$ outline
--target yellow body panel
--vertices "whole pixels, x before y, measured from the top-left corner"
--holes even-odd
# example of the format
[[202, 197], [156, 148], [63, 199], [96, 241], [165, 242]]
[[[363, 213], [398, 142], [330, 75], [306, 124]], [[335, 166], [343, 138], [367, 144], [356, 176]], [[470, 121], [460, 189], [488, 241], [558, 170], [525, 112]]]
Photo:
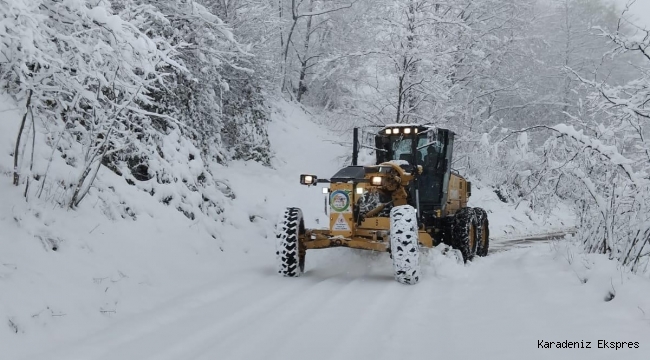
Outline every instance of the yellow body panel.
[[418, 239], [420, 244], [425, 247], [430, 248], [434, 247], [434, 241], [430, 234], [423, 230], [420, 230], [418, 234]]
[[352, 238], [328, 237], [325, 237], [314, 240], [309, 240], [305, 242], [305, 249], [320, 249], [334, 247], [347, 247], [367, 250], [380, 251], [384, 252], [388, 250], [389, 242], [384, 242], [374, 241], [364, 238]]
[[[349, 238], [338, 236], [333, 236], [329, 230], [309, 230], [303, 235], [300, 238], [304, 245], [305, 250], [312, 249], [320, 249], [334, 247], [345, 247], [368, 250], [379, 251], [388, 251], [390, 244], [387, 230], [380, 230], [384, 233], [382, 237], [372, 236], [381, 231], [364, 229], [358, 229], [357, 235]], [[422, 246], [430, 248], [434, 246], [433, 238], [425, 231], [421, 230], [418, 234], [418, 240]]]
[[468, 199], [467, 192], [467, 181], [462, 177], [456, 174], [452, 173], [449, 180], [448, 191], [448, 195], [445, 212], [445, 215], [450, 215], [455, 214], [458, 210], [467, 206]]
[[390, 227], [390, 219], [386, 217], [375, 217], [371, 218], [367, 218], [363, 221], [359, 227], [365, 229], [373, 229], [388, 230]]
[[332, 236], [339, 236], [348, 238], [353, 236], [354, 222], [352, 209], [357, 200], [357, 195], [352, 184], [346, 183], [335, 183], [330, 186], [330, 228]]

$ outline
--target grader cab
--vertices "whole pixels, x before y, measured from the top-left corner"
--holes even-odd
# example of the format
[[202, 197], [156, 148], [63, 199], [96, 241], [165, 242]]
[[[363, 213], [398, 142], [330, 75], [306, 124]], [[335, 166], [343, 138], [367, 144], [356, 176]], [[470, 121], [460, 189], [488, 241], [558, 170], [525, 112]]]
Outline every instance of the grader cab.
[[451, 169], [454, 135], [453, 131], [421, 125], [397, 124], [384, 127], [375, 136], [375, 164], [362, 166], [357, 164], [360, 145], [358, 139], [358, 129], [354, 129], [353, 164], [342, 169], [328, 179], [322, 179], [314, 175], [306, 174], [299, 176], [302, 185], [329, 184], [324, 190], [329, 194], [328, 204], [330, 221], [328, 229], [305, 229], [301, 210], [297, 208], [287, 208], [278, 230], [276, 253], [279, 273], [288, 277], [297, 277], [303, 272], [307, 250], [341, 247], [387, 252], [391, 254], [396, 281], [406, 284], [414, 284], [419, 281], [420, 271], [419, 260], [420, 246], [429, 248], [445, 243], [461, 251], [464, 261], [470, 261], [475, 255], [486, 257], [489, 245], [489, 226], [487, 214], [482, 208], [467, 208], [468, 199], [471, 195], [471, 183]]

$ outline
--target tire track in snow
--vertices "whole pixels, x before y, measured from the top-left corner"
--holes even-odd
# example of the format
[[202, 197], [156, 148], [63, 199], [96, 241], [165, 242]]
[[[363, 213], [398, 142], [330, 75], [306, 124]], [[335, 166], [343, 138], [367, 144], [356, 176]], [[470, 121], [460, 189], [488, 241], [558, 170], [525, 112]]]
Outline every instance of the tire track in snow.
[[220, 281], [213, 281], [203, 286], [215, 286], [207, 291], [203, 288], [188, 295], [181, 296], [138, 314], [131, 319], [119, 322], [85, 339], [80, 343], [68, 344], [76, 347], [74, 353], [64, 353], [60, 351], [51, 352], [32, 358], [49, 360], [60, 359], [91, 359], [104, 357], [111, 349], [123, 347], [138, 342], [156, 332], [160, 328], [181, 321], [196, 311], [229, 298], [246, 289], [251, 285], [258, 282], [258, 275], [242, 277], [246, 281], [227, 283]]
[[[317, 312], [328, 304], [331, 300], [328, 296], [343, 290], [334, 275], [320, 281], [321, 285], [310, 291], [303, 292], [290, 301], [284, 303], [261, 316], [249, 319], [244, 325], [230, 331], [202, 354], [196, 357], [197, 360], [212, 360], [218, 354], [222, 357], [230, 360], [243, 359], [247, 360], [259, 358], [259, 349], [273, 349], [288, 338], [302, 334], [310, 334], [309, 329], [304, 329], [304, 319], [312, 314]], [[283, 291], [283, 284], [279, 284], [277, 292]], [[282, 281], [289, 283], [296, 280], [287, 278]], [[257, 346], [249, 346], [252, 342]], [[294, 337], [295, 342], [300, 340]], [[265, 352], [264, 358], [269, 354]]]
[[[195, 359], [211, 348], [220, 337], [241, 327], [252, 319], [262, 319], [269, 314], [269, 309], [274, 309], [288, 300], [303, 292], [310, 293], [314, 289], [328, 282], [329, 278], [306, 286], [304, 281], [297, 281], [285, 291], [278, 291], [278, 282], [283, 281], [282, 277], [270, 280], [260, 279], [264, 286], [254, 288], [250, 293], [236, 294], [225, 300], [229, 300], [227, 306], [221, 307], [213, 303], [205, 312], [197, 313], [178, 324], [172, 329], [165, 329], [172, 343], [160, 349], [154, 353], [150, 352], [151, 346], [147, 353], [140, 356], [117, 356], [109, 359], [116, 360], [129, 358], [139, 359], [164, 360]], [[160, 345], [159, 333], [154, 333], [155, 339]], [[242, 304], [242, 299], [248, 299], [248, 303]]]
[[[378, 329], [385, 329], [391, 327], [398, 314], [394, 305], [402, 303], [407, 294], [403, 293], [396, 300], [395, 292], [403, 289], [395, 289], [399, 287], [407, 287], [404, 285], [386, 284], [386, 286], [377, 285], [381, 291], [377, 296], [370, 297], [372, 302], [370, 306], [362, 306], [358, 316], [359, 321], [354, 324], [349, 331], [345, 339], [341, 342], [337, 343], [337, 348], [330, 358], [333, 359], [341, 359], [350, 358], [351, 354], [354, 353], [354, 357], [360, 359], [371, 359], [378, 358], [383, 350], [377, 346], [377, 343], [384, 343], [389, 340], [390, 335], [383, 332], [376, 333]], [[368, 336], [368, 334], [374, 334], [375, 336]]]
[[[359, 314], [376, 295], [381, 292], [384, 286], [368, 286], [373, 279], [372, 269], [365, 268], [362, 274], [355, 273], [352, 278], [346, 278], [347, 282], [343, 284], [337, 285], [338, 291], [334, 292], [322, 306], [310, 308], [302, 316], [303, 322], [291, 331], [273, 346], [268, 348], [267, 356], [271, 359], [291, 359], [303, 357], [313, 360], [320, 359], [335, 359], [331, 353], [335, 350], [333, 343], [337, 345], [349, 336], [348, 331], [353, 324], [359, 321]], [[341, 268], [335, 276], [338, 280], [346, 273]], [[363, 288], [363, 292], [358, 291]]]
[[[281, 293], [268, 298], [267, 294], [274, 294], [274, 281], [264, 281], [264, 277], [254, 274], [250, 280], [245, 282], [212, 283], [220, 289], [205, 291], [206, 294], [220, 294], [213, 297], [206, 295], [199, 295], [199, 300], [193, 297], [182, 302], [176, 301], [162, 307], [158, 307], [138, 316], [134, 320], [123, 321], [75, 345], [73, 352], [63, 350], [47, 353], [33, 359], [52, 360], [56, 359], [67, 360], [75, 360], [108, 359], [112, 360], [135, 359], [162, 359], [170, 344], [187, 342], [186, 338], [193, 337], [193, 332], [200, 333], [222, 319], [231, 323], [239, 321], [238, 314], [251, 310], [251, 306], [242, 306], [240, 299], [264, 299], [254, 308], [273, 306], [273, 299], [282, 303]], [[289, 296], [302, 291], [303, 284], [293, 284]], [[222, 291], [223, 286], [230, 290]], [[175, 360], [185, 357], [179, 355]], [[213, 317], [207, 316], [212, 312]], [[321, 282], [311, 285], [317, 286]]]
[[386, 348], [384, 353], [387, 358], [400, 359], [415, 359], [422, 354], [420, 346], [426, 342], [431, 340], [426, 333], [412, 331], [413, 329], [420, 328], [427, 328], [431, 326], [435, 326], [435, 318], [430, 311], [434, 304], [431, 288], [431, 282], [428, 287], [423, 286], [409, 290], [408, 300], [395, 305], [394, 310], [397, 314], [395, 322], [391, 324], [390, 328], [391, 334], [390, 341], [390, 345]]
[[[392, 325], [391, 346], [387, 347], [384, 356], [388, 358], [401, 359], [413, 359], [421, 357], [421, 354], [436, 354], [437, 346], [443, 346], [449, 349], [455, 349], [466, 344], [459, 338], [452, 334], [464, 333], [455, 320], [456, 312], [464, 307], [463, 305], [470, 301], [462, 292], [468, 287], [467, 280], [462, 278], [446, 279], [440, 279], [433, 277], [424, 280], [423, 286], [415, 289], [408, 295], [408, 301], [399, 308], [400, 314]], [[418, 331], [414, 329], [426, 329], [427, 331]], [[460, 269], [465, 265], [458, 265]], [[449, 358], [456, 358], [454, 355]]]

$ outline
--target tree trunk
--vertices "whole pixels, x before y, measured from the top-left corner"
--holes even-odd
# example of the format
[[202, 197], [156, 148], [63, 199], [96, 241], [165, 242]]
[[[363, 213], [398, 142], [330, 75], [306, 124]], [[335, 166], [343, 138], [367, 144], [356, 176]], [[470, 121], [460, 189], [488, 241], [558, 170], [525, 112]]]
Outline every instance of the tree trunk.
[[[416, 7], [415, 0], [410, 0], [407, 27], [407, 49], [410, 55], [415, 46], [415, 23]], [[409, 114], [416, 112], [417, 101], [412, 87], [407, 90], [406, 99], [407, 111], [405, 111], [405, 121], [408, 121]], [[406, 74], [408, 77], [408, 81], [409, 85], [414, 83], [417, 76], [417, 62], [413, 59], [409, 59], [408, 68]]]
[[[280, 23], [281, 26], [283, 15], [283, 0], [278, 0], [278, 12]], [[280, 33], [280, 49], [283, 49], [284, 47], [284, 36], [282, 30]]]
[[282, 78], [281, 91], [286, 91], [287, 70], [288, 66], [287, 61], [288, 57], [289, 47], [291, 43], [291, 38], [296, 26], [299, 19], [297, 12], [295, 0], [291, 0], [291, 6], [292, 18], [293, 22], [288, 34], [287, 37], [284, 48], [283, 53], [282, 74]]
[[[564, 65], [565, 69], [569, 67], [571, 62], [570, 56], [570, 50], [572, 46], [571, 32], [570, 11], [569, 5], [567, 0], [565, 0], [564, 8], [565, 14], [566, 40], [565, 44]], [[569, 103], [570, 88], [571, 84], [571, 78], [567, 75], [565, 75], [564, 82], [563, 96], [562, 100], [563, 104], [562, 110], [563, 114], [568, 111]]]
[[[304, 46], [304, 51], [301, 63], [301, 67], [297, 93], [297, 101], [301, 102], [302, 97], [306, 91], [306, 87], [305, 83], [306, 73], [309, 60], [309, 48], [311, 33], [312, 20], [312, 16], [309, 16], [307, 20], [307, 25]], [[313, 6], [314, 0], [310, 0], [309, 12], [313, 12]]]
[[16, 141], [14, 152], [14, 164], [13, 181], [13, 185], [18, 186], [19, 184], [20, 177], [18, 169], [18, 165], [19, 149], [21, 142], [22, 134], [24, 130], [26, 119], [29, 112], [29, 109], [31, 105], [31, 100], [33, 92], [32, 90], [29, 90], [29, 94], [27, 100], [25, 113], [22, 119]]
[[286, 40], [285, 47], [283, 53], [282, 78], [281, 91], [285, 91], [286, 87], [287, 73], [288, 63], [287, 63], [289, 48], [290, 43], [293, 32], [297, 24], [298, 18], [294, 17], [293, 23]]
[[403, 96], [404, 80], [405, 75], [403, 75], [399, 77], [398, 90], [398, 97], [397, 110], [396, 123], [401, 123], [401, 119], [400, 119], [402, 115], [401, 112], [403, 100]]

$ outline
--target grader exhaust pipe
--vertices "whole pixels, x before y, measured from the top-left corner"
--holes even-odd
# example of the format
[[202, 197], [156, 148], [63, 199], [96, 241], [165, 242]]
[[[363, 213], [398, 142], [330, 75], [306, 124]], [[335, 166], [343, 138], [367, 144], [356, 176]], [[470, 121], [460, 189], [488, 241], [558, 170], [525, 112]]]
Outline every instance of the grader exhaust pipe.
[[353, 130], [353, 147], [352, 162], [352, 166], [357, 166], [358, 162], [359, 144], [358, 128], [355, 127]]

